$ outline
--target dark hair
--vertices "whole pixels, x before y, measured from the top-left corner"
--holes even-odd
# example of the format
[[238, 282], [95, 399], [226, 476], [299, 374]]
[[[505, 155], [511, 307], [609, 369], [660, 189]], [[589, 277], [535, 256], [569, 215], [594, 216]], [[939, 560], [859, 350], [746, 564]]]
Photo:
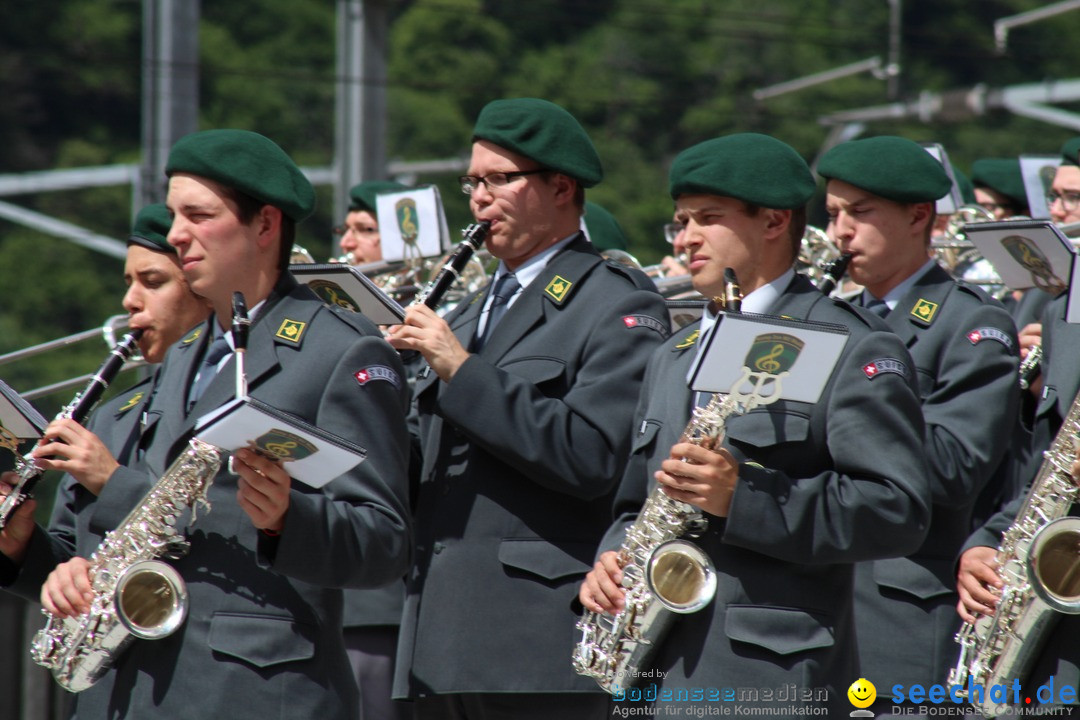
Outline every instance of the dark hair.
[[[806, 231], [807, 219], [807, 211], [805, 205], [791, 210], [791, 219], [789, 224], [788, 235], [791, 248], [791, 261], [794, 262], [798, 258], [801, 247], [802, 239]], [[743, 201], [747, 216], [754, 217], [761, 211], [762, 206]]]
[[[245, 225], [252, 222], [267, 203], [263, 202], [232, 187], [220, 185], [226, 198], [236, 204], [238, 220]], [[288, 267], [295, 238], [296, 230], [296, 222], [282, 212], [281, 219], [281, 232], [279, 254], [277, 266], [279, 271], [284, 271]]]

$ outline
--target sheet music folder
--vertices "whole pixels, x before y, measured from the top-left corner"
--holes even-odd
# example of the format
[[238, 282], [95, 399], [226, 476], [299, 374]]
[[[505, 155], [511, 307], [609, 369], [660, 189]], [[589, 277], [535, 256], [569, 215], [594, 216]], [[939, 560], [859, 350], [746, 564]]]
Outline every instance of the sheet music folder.
[[817, 403], [848, 340], [849, 330], [843, 326], [747, 313], [726, 313], [712, 330], [691, 367], [688, 376], [688, 383], [694, 391], [712, 393], [728, 393], [738, 384], [755, 383], [760, 378], [784, 374], [778, 388], [768, 388], [769, 395], [779, 393], [779, 399], [810, 403]]
[[405, 313], [404, 308], [379, 288], [374, 282], [355, 267], [343, 264], [293, 264], [288, 269], [300, 283], [308, 285], [327, 304], [339, 306], [354, 312], [360, 312], [377, 325], [392, 325], [401, 323]]
[[41, 437], [48, 422], [31, 404], [12, 388], [0, 379], [0, 431], [0, 435], [9, 434], [17, 440], [37, 439]]
[[268, 457], [280, 460], [290, 476], [314, 488], [319, 488], [353, 468], [365, 459], [367, 451], [355, 443], [317, 427], [291, 414], [279, 410], [255, 398], [247, 397], [236, 399], [198, 419], [195, 432], [196, 437], [229, 453], [246, 447]]

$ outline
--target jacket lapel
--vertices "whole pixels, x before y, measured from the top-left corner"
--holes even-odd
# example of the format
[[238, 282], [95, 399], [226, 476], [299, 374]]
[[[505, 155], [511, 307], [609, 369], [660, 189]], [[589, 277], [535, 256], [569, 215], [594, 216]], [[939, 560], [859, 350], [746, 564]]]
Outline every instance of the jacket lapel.
[[582, 234], [578, 234], [564, 249], [551, 259], [543, 271], [523, 292], [506, 313], [488, 339], [479, 354], [494, 363], [498, 361], [538, 324], [557, 313], [572, 302], [577, 287], [594, 267], [604, 261]]
[[899, 336], [909, 349], [914, 345], [922, 331], [931, 326], [936, 319], [945, 300], [954, 283], [950, 276], [940, 267], [935, 266], [922, 276], [897, 304], [887, 317], [886, 321], [895, 334]]

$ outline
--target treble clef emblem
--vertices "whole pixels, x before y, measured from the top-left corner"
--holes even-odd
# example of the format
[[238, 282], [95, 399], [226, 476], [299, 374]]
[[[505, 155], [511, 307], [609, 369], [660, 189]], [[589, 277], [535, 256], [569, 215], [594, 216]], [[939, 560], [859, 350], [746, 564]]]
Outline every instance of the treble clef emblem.
[[298, 447], [298, 443], [291, 441], [285, 441], [283, 442], [269, 442], [264, 446], [266, 450], [280, 458], [288, 457], [292, 455], [294, 450]]
[[772, 349], [768, 353], [757, 358], [754, 365], [757, 369], [770, 374], [775, 374], [780, 370], [782, 366], [778, 358], [782, 357], [785, 351], [784, 345], [780, 343], [776, 343]]

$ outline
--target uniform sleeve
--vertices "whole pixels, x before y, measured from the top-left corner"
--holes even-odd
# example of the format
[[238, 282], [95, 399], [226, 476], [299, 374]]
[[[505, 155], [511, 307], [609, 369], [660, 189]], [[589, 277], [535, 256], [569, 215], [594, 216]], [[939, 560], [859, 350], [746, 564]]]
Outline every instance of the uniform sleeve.
[[961, 507], [969, 504], [990, 479], [1009, 445], [1012, 434], [1018, 430], [1020, 393], [1017, 377], [1018, 369], [1016, 332], [1011, 319], [1004, 309], [995, 305], [986, 304], [969, 314], [944, 346], [937, 376], [929, 393], [924, 395], [922, 404], [926, 425], [925, 446], [933, 503], [948, 507]]
[[[743, 462], [723, 534], [723, 542], [794, 563], [831, 563], [904, 556], [921, 546], [929, 525], [929, 491], [922, 451], [924, 423], [911, 376], [914, 363], [898, 338], [889, 332], [868, 333], [843, 355], [821, 401], [826, 403], [826, 443], [831, 462], [829, 470], [801, 478], [765, 463]], [[906, 374], [885, 370], [875, 373], [866, 369], [884, 357], [906, 364]], [[783, 466], [794, 470], [799, 461], [789, 459]]]
[[646, 419], [648, 403], [647, 389], [656, 386], [657, 362], [658, 353], [654, 353], [648, 367], [634, 416], [636, 425], [633, 434], [631, 452], [615, 495], [612, 508], [613, 522], [603, 537], [596, 557], [606, 551], [617, 551], [622, 546], [626, 531], [636, 520], [651, 491], [655, 487], [649, 467], [649, 458], [653, 451], [658, 433], [661, 428], [659, 419]]
[[[374, 588], [401, 578], [410, 566], [412, 545], [407, 486], [409, 441], [405, 418], [409, 397], [404, 368], [396, 351], [380, 337], [362, 337], [335, 361], [330, 375], [311, 385], [322, 391], [314, 424], [322, 429], [351, 440], [368, 450], [366, 459], [349, 472], [316, 491], [294, 480], [284, 527], [271, 556], [261, 555], [260, 562], [276, 571], [299, 580], [328, 587]], [[396, 382], [381, 372], [381, 379], [358, 383], [355, 372], [374, 366], [389, 368], [396, 376]]]
[[578, 364], [572, 377], [550, 378], [549, 383], [566, 382], [570, 387], [549, 389], [523, 376], [495, 366], [475, 354], [464, 363], [440, 396], [438, 412], [473, 442], [541, 486], [582, 499], [595, 499], [610, 491], [621, 476], [629, 450], [631, 435], [629, 424], [649, 355], [666, 336], [651, 329], [628, 329], [622, 318], [632, 315], [645, 315], [665, 323], [668, 316], [662, 297], [650, 291], [633, 291], [603, 307], [579, 308], [575, 311], [594, 320], [588, 325], [567, 323], [568, 330], [582, 335], [567, 338], [567, 347], [580, 347], [580, 357], [566, 360]]

